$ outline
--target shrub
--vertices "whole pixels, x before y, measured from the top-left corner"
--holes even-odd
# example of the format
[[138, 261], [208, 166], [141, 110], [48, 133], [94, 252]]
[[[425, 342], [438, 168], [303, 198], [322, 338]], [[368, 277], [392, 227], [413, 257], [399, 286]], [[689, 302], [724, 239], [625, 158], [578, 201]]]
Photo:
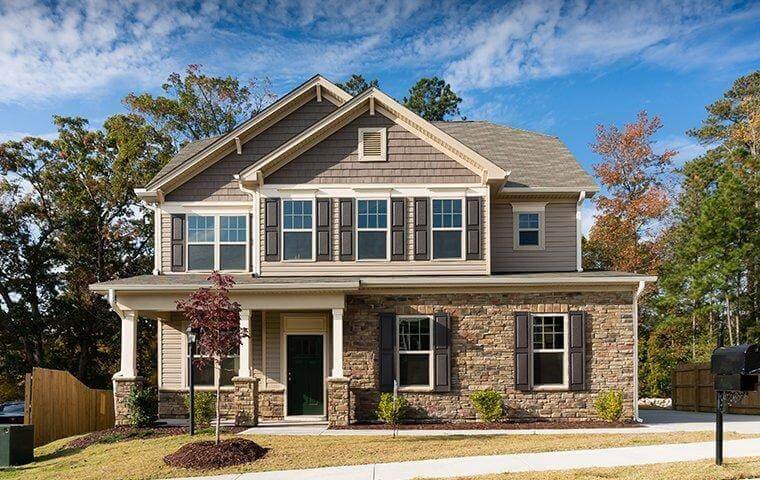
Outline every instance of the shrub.
[[615, 390], [610, 390], [599, 395], [594, 402], [594, 407], [599, 417], [604, 420], [610, 422], [615, 422], [620, 420], [623, 410], [623, 396], [622, 392]]
[[[216, 397], [214, 392], [204, 391], [194, 393], [194, 416], [196, 425], [210, 425], [211, 421], [215, 418]], [[186, 407], [189, 412], [189, 396], [185, 396], [184, 401]]]
[[149, 387], [142, 385], [133, 385], [126, 400], [126, 404], [130, 414], [130, 419], [132, 426], [139, 427], [144, 427], [152, 425], [157, 420], [157, 410], [158, 406], [157, 391], [155, 387]]
[[476, 391], [470, 395], [470, 399], [480, 419], [487, 422], [496, 422], [501, 421], [504, 415], [501, 395], [497, 392], [491, 389], [482, 390]]
[[395, 397], [389, 393], [383, 393], [381, 396], [376, 413], [379, 419], [385, 423], [393, 426], [398, 425], [405, 415], [408, 405], [407, 400], [403, 397]]

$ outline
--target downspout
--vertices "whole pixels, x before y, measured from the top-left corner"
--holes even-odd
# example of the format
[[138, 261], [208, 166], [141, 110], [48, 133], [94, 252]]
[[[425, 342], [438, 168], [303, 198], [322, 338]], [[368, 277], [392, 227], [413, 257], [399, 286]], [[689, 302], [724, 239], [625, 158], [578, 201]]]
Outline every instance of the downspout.
[[159, 275], [161, 272], [162, 256], [161, 233], [161, 225], [160, 210], [158, 205], [145, 202], [145, 206], [153, 212], [154, 216], [154, 264], [153, 275]]
[[586, 196], [586, 191], [581, 191], [577, 202], [576, 211], [576, 263], [578, 272], [583, 272], [582, 263], [582, 219], [581, 208]]
[[639, 416], [639, 409], [638, 404], [639, 394], [638, 390], [639, 386], [639, 360], [638, 356], [639, 352], [638, 343], [639, 339], [638, 330], [639, 319], [638, 300], [645, 287], [645, 281], [640, 281], [634, 294], [633, 303], [633, 341], [634, 370], [633, 383], [633, 404], [634, 420], [639, 423], [644, 422]]
[[252, 268], [254, 276], [260, 276], [260, 231], [260, 198], [258, 190], [253, 190], [244, 186], [240, 176], [236, 174], [234, 177], [238, 182], [239, 189], [245, 193], [249, 194], [252, 198], [251, 242], [252, 246]]
[[117, 306], [116, 299], [116, 293], [114, 289], [108, 289], [108, 294], [107, 299], [110, 306], [114, 312], [118, 315], [120, 319], [123, 319], [124, 317], [123, 311]]

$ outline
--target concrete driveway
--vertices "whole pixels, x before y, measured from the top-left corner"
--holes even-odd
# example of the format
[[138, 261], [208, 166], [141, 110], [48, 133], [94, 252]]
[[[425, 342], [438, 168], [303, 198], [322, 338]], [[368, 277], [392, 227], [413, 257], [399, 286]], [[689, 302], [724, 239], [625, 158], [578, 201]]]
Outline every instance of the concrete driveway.
[[[676, 432], [714, 430], [715, 424], [715, 413], [674, 411], [670, 410], [642, 410], [638, 412], [645, 424], [659, 430]], [[753, 434], [760, 434], [760, 415], [744, 415], [726, 414], [724, 418], [724, 430], [738, 433]]]

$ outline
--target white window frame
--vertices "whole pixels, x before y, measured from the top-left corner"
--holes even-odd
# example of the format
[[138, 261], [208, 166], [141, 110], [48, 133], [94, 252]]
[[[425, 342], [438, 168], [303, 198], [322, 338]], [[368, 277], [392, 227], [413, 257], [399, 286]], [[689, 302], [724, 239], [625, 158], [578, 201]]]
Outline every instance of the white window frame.
[[[367, 127], [358, 129], [358, 161], [365, 162], [383, 162], [387, 161], [387, 127]], [[381, 154], [378, 156], [365, 156], [363, 147], [364, 139], [364, 133], [371, 133], [373, 132], [380, 132], [381, 138]]]
[[[316, 220], [316, 198], [312, 197], [308, 198], [295, 198], [284, 198], [281, 200], [280, 217], [281, 232], [280, 245], [280, 252], [282, 252], [282, 261], [287, 263], [310, 262], [316, 261], [316, 230], [315, 226]], [[285, 214], [285, 202], [310, 202], [312, 210], [311, 217], [312, 215], [311, 228], [309, 229], [296, 229], [294, 228], [286, 229], [284, 224]], [[285, 259], [285, 232], [311, 232], [311, 258], [307, 259]]]
[[[251, 224], [249, 212], [225, 212], [221, 213], [201, 212], [186, 213], [185, 230], [185, 238], [187, 239], [185, 251], [185, 265], [187, 265], [187, 272], [197, 272], [204, 273], [214, 271], [245, 273], [250, 271], [250, 253]], [[222, 242], [226, 245], [245, 245], [245, 263], [243, 269], [221, 270], [220, 265], [221, 260], [220, 255], [221, 217], [238, 217], [241, 216], [245, 218], [246, 232], [246, 242]], [[214, 217], [214, 242], [191, 242], [189, 236], [189, 218], [193, 216], [200, 217]], [[189, 262], [189, 250], [191, 245], [212, 245], [214, 258], [212, 270], [196, 270], [190, 269]]]
[[[356, 199], [355, 217], [354, 219], [356, 227], [355, 249], [356, 255], [356, 261], [365, 262], [377, 262], [390, 261], [391, 254], [390, 237], [391, 211], [390, 213], [391, 203], [391, 199], [388, 197], [377, 198], [367, 197], [361, 197]], [[359, 201], [386, 201], [386, 228], [359, 228]], [[359, 232], [371, 232], [374, 231], [381, 231], [385, 232], [386, 248], [386, 258], [371, 259], [367, 258], [361, 259], [359, 257]]]
[[[512, 203], [513, 243], [513, 250], [545, 250], [545, 211], [546, 203]], [[538, 235], [539, 239], [538, 245], [520, 245], [519, 240], [519, 235], [520, 231], [535, 231], [535, 229], [521, 229], [519, 225], [519, 218], [520, 214], [537, 214], [539, 219]]]
[[[396, 315], [395, 359], [395, 377], [397, 380], [399, 390], [404, 391], [425, 390], [429, 390], [433, 388], [434, 367], [434, 327], [432, 315]], [[400, 325], [403, 320], [411, 318], [416, 319], [424, 318], [428, 320], [429, 324], [429, 335], [430, 337], [429, 350], [401, 351], [400, 346]], [[429, 368], [428, 377], [429, 381], [427, 385], [422, 384], [418, 385], [401, 385], [400, 380], [400, 357], [404, 354], [429, 354]]]
[[[433, 197], [430, 204], [431, 214], [430, 212], [431, 237], [430, 241], [431, 249], [431, 259], [435, 261], [450, 261], [465, 260], [465, 214], [466, 202], [464, 198], [460, 197]], [[444, 200], [460, 201], [461, 211], [460, 209], [461, 221], [460, 227], [434, 227], [434, 220], [435, 216], [434, 201], [443, 201]], [[436, 258], [435, 251], [435, 243], [434, 239], [436, 231], [460, 231], [460, 257]]]
[[[531, 370], [530, 372], [531, 384], [534, 390], [567, 390], [569, 386], [569, 315], [566, 313], [536, 313], [531, 315], [530, 345], [531, 347]], [[534, 324], [535, 318], [540, 318], [543, 317], [563, 317], [563, 349], [534, 349]], [[562, 360], [563, 370], [562, 374], [563, 382], [560, 384], [542, 384], [536, 385], [534, 381], [535, 357], [536, 353], [563, 353]]]

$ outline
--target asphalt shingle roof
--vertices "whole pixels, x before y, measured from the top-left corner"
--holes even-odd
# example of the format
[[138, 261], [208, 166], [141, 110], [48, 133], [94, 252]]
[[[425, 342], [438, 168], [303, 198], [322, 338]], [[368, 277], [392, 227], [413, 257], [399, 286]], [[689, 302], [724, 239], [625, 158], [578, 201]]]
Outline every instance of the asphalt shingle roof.
[[212, 144], [218, 139], [222, 137], [221, 135], [211, 137], [190, 142], [181, 147], [179, 151], [170, 160], [151, 180], [147, 185], [150, 185], [169, 174], [184, 164], [191, 159], [197, 154]]
[[486, 121], [444, 121], [434, 123], [437, 127], [485, 157], [505, 170], [512, 172], [505, 187], [525, 187], [540, 188], [563, 187], [597, 191], [598, 187], [594, 180], [578, 163], [573, 155], [561, 140], [556, 137], [497, 124]]

